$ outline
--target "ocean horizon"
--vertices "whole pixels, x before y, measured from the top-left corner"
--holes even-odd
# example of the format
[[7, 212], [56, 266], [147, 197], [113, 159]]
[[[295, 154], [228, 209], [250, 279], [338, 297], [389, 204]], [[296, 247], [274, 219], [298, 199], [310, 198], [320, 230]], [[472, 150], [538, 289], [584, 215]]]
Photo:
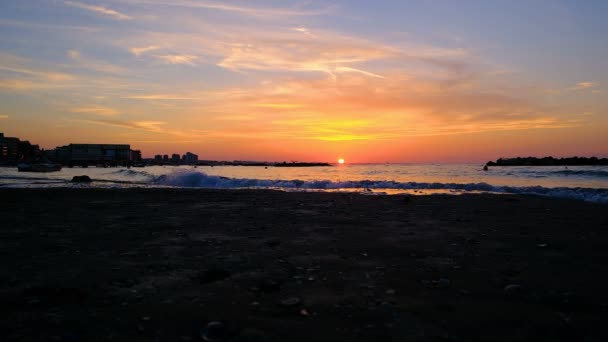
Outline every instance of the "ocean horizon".
[[[23, 188], [74, 187], [125, 188], [138, 187], [151, 188], [168, 187], [183, 188], [242, 189], [271, 189], [289, 191], [333, 191], [358, 192], [369, 195], [379, 195], [410, 194], [414, 195], [479, 193], [528, 194], [571, 199], [602, 203], [608, 203], [608, 166], [524, 166], [492, 167], [485, 172], [482, 165], [476, 163], [462, 164], [349, 164], [326, 167], [293, 167], [287, 168], [267, 166], [165, 166], [96, 168], [63, 168], [60, 172], [42, 173], [18, 172], [16, 168], [0, 167], [0, 187]], [[86, 175], [93, 179], [92, 184], [71, 183], [72, 177]]]

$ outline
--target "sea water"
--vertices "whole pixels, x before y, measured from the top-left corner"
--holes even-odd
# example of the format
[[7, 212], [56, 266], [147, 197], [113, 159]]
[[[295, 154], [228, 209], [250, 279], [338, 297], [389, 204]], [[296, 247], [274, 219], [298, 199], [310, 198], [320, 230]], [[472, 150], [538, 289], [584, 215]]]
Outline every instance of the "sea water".
[[[205, 166], [154, 166], [139, 168], [65, 168], [59, 172], [45, 173], [32, 173], [18, 172], [16, 168], [0, 167], [0, 187], [172, 187], [195, 188], [262, 188], [292, 191], [350, 191], [368, 194], [413, 194], [490, 192], [495, 193], [529, 194], [576, 199], [604, 203], [608, 203], [608, 166], [586, 166], [492, 167], [486, 172], [480, 164], [349, 164], [324, 167]], [[95, 181], [89, 184], [69, 183], [75, 175], [87, 175]]]

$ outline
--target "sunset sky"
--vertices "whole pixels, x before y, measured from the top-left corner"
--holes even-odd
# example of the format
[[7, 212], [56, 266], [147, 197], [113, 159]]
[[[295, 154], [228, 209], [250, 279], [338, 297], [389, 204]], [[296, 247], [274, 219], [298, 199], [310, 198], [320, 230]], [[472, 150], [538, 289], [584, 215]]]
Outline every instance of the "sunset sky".
[[608, 156], [608, 1], [534, 1], [344, 0], [322, 1], [90, 0], [1, 0], [0, 5], [0, 132], [51, 148], [71, 143], [129, 143], [149, 158], [155, 154], [195, 152], [203, 159], [334, 161], [341, 157], [350, 162], [480, 162], [513, 156]]

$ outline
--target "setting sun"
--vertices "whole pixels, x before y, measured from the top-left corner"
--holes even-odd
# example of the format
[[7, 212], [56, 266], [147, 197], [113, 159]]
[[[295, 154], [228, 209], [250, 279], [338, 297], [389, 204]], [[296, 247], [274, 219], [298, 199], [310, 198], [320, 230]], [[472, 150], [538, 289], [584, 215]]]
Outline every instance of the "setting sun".
[[345, 162], [345, 160], [343, 158], [339, 158], [341, 159], [338, 159], [338, 163], [340, 164], [344, 164]]

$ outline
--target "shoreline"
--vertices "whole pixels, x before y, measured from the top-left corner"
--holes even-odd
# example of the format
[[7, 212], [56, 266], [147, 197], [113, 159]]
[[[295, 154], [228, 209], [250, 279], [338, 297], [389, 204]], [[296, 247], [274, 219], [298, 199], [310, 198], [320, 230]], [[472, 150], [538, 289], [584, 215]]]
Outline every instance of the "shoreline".
[[7, 341], [140, 340], [183, 341], [198, 340], [210, 322], [221, 321], [220, 341], [375, 341], [380, 340], [449, 341], [607, 340], [608, 296], [605, 290], [608, 280], [608, 217], [605, 204], [523, 195], [483, 194], [406, 196], [365, 196], [354, 193], [167, 188], [159, 189], [108, 189], [92, 188], [22, 189], [0, 188], [2, 227], [0, 241], [2, 256], [0, 302], [3, 306], [0, 326]]

